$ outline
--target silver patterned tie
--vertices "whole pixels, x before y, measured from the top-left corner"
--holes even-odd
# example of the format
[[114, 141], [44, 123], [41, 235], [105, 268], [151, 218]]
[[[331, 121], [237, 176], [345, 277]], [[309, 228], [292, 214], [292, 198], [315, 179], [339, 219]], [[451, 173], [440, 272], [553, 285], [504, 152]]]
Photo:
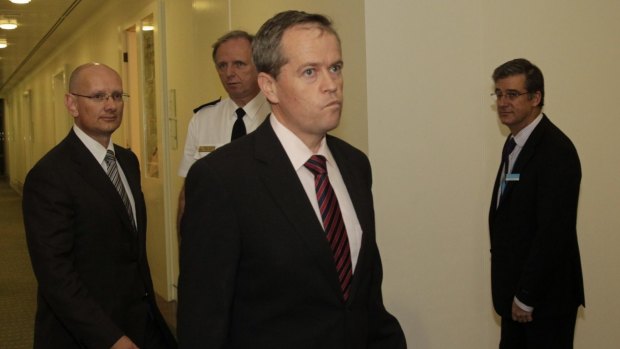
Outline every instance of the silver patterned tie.
[[132, 223], [133, 228], [136, 229], [136, 223], [134, 217], [133, 212], [130, 201], [120, 177], [119, 173], [116, 159], [113, 150], [108, 150], [104, 160], [106, 164], [108, 169], [107, 173], [115, 187], [121, 198], [125, 206], [130, 219]]

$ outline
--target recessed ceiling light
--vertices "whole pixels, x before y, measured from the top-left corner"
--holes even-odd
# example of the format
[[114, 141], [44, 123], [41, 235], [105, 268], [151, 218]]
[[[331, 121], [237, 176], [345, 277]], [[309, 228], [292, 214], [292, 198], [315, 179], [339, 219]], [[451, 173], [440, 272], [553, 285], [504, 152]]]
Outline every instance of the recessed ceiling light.
[[143, 31], [152, 31], [154, 30], [154, 26], [152, 25], [143, 25], [142, 28]]
[[26, 4], [30, 2], [32, 0], [10, 0], [10, 2], [17, 4]]
[[8, 45], [7, 40], [5, 39], [1, 39], [0, 37], [0, 49], [6, 48]]
[[17, 28], [17, 21], [14, 19], [0, 19], [0, 29], [8, 30], [12, 30], [16, 28]]

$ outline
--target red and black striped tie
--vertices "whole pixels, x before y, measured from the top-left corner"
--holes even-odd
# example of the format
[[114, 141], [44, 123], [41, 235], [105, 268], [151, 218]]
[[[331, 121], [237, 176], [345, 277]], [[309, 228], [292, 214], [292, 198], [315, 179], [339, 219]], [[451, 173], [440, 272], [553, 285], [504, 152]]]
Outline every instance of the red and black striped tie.
[[352, 277], [352, 268], [350, 250], [346, 229], [335, 193], [329, 181], [326, 165], [326, 158], [320, 155], [314, 155], [303, 165], [307, 168], [315, 175], [315, 186], [318, 203], [327, 239], [333, 253], [336, 269], [345, 301], [349, 298], [350, 285]]

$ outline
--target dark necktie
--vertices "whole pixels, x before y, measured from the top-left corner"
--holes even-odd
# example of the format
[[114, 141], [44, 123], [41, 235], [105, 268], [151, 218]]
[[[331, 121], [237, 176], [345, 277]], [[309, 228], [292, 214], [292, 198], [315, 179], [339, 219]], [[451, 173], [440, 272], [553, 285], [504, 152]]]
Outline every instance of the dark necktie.
[[336, 195], [329, 181], [326, 165], [326, 158], [320, 155], [314, 155], [303, 165], [307, 168], [315, 175], [315, 188], [319, 207], [327, 239], [332, 251], [341, 288], [345, 300], [349, 298], [350, 285], [352, 277], [352, 267], [349, 243], [345, 226]]
[[246, 130], [245, 125], [243, 121], [243, 117], [247, 114], [245, 112], [242, 108], [238, 108], [235, 112], [237, 116], [237, 118], [234, 123], [232, 132], [231, 141], [243, 136], [246, 135]]
[[118, 169], [117, 162], [113, 150], [108, 150], [104, 160], [106, 164], [108, 169], [107, 173], [115, 187], [121, 198], [124, 204], [134, 229], [136, 228], [133, 212], [130, 201], [122, 182], [120, 176]]
[[506, 179], [510, 163], [509, 161], [509, 157], [516, 145], [516, 143], [513, 137], [509, 135], [509, 139], [506, 142], [502, 151], [502, 155], [503, 179], [500, 184], [500, 190], [499, 197], [497, 201], [498, 205], [504, 192], [506, 185]]
[[513, 137], [509, 135], [509, 138], [505, 144], [502, 153], [502, 161], [504, 174], [508, 173], [509, 163], [509, 157], [516, 145], [516, 143]]

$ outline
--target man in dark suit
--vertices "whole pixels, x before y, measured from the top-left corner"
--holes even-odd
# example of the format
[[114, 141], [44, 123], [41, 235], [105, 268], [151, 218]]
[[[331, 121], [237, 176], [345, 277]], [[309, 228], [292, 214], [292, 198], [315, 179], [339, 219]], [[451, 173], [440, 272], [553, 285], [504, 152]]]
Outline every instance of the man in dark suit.
[[500, 349], [519, 348], [572, 349], [577, 308], [585, 304], [583, 282], [576, 228], [577, 209], [581, 176], [580, 162], [575, 148], [569, 138], [553, 124], [542, 112], [544, 101], [544, 82], [542, 72], [526, 59], [514, 59], [496, 68], [493, 74], [498, 115], [501, 122], [509, 128], [511, 133], [506, 141], [493, 192], [489, 216], [492, 274], [492, 293], [495, 310], [501, 317], [501, 334]]
[[406, 348], [405, 339], [398, 321], [384, 309], [381, 291], [382, 269], [375, 237], [370, 164], [364, 154], [341, 140], [325, 134], [337, 126], [341, 115], [343, 84], [340, 41], [329, 20], [323, 16], [288, 10], [277, 15], [261, 26], [253, 45], [253, 58], [259, 72], [259, 86], [271, 104], [273, 113], [256, 131], [225, 146], [195, 163], [186, 179], [187, 199], [182, 225], [178, 326], [180, 348], [325, 348]]
[[120, 76], [112, 69], [102, 64], [90, 63], [79, 67], [72, 73], [65, 103], [76, 124], [68, 136], [40, 160], [27, 175], [23, 192], [23, 211], [28, 245], [33, 267], [38, 283], [38, 297], [34, 339], [34, 348], [132, 348], [153, 349], [176, 348], [176, 344], [156, 305], [145, 248], [146, 226], [146, 210], [140, 183], [140, 173], [137, 157], [130, 151], [113, 144], [110, 140], [112, 133], [121, 125], [124, 95]]

